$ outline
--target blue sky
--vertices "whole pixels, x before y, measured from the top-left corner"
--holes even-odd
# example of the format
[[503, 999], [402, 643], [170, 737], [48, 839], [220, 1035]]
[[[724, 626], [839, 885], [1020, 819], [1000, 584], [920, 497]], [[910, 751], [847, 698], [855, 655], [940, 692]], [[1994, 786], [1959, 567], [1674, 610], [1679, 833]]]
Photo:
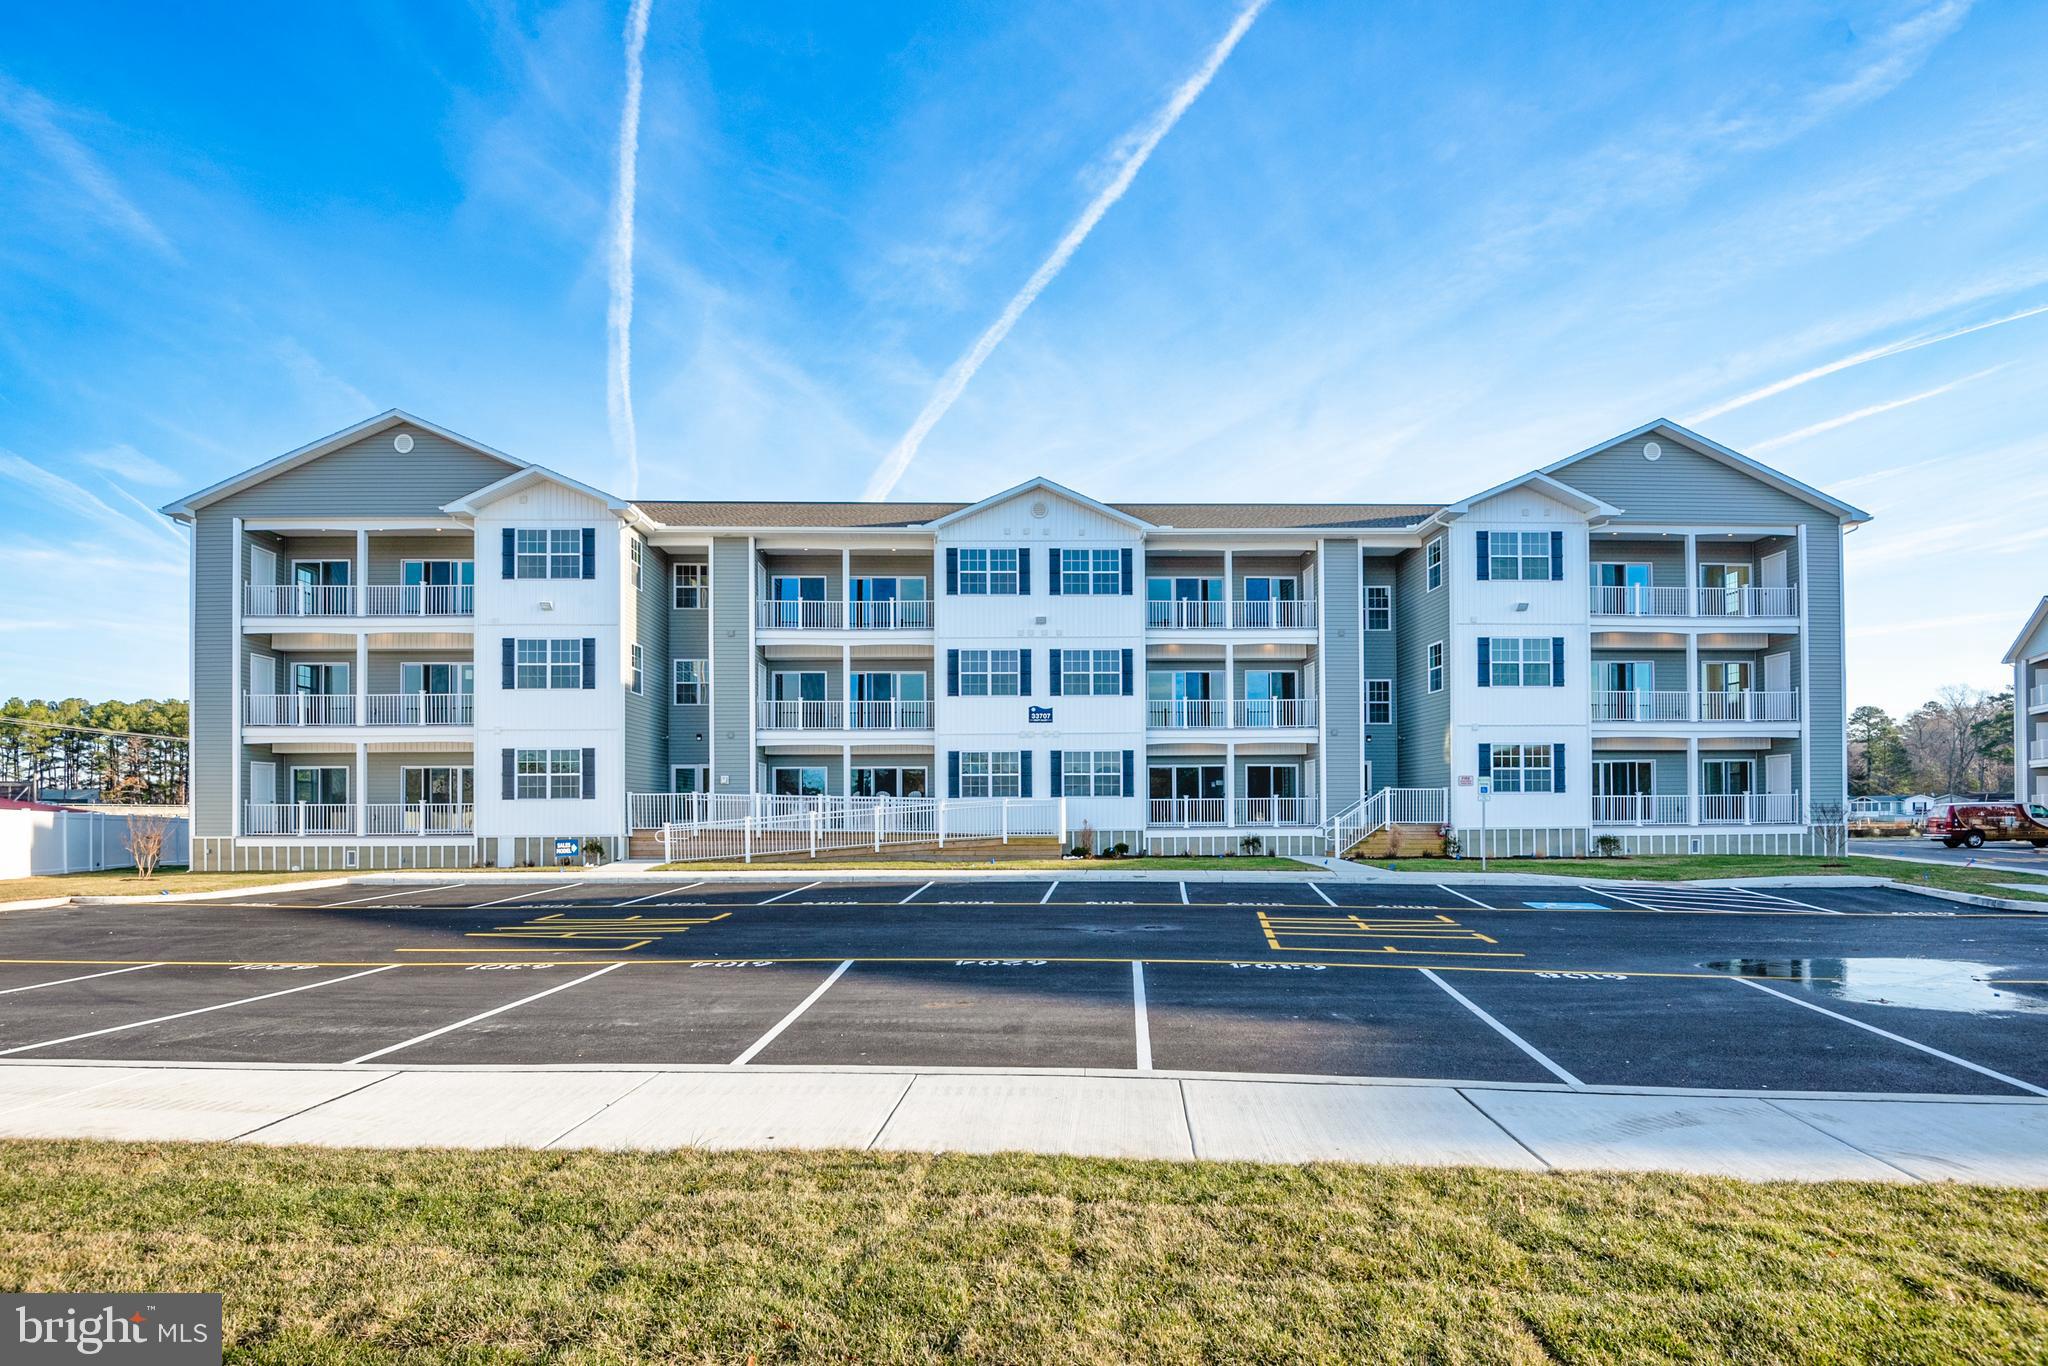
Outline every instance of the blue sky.
[[[1100, 497], [1446, 500], [1667, 415], [1870, 509], [1879, 519], [1850, 538], [1851, 701], [1904, 708], [1951, 682], [1998, 686], [2003, 651], [2048, 580], [2048, 439], [2048, 212], [2048, 7], [2026, 3], [1451, 5], [1272, 0], [963, 385], [960, 364], [1131, 164], [1132, 152], [1244, 14], [1243, 3], [700, 6], [652, 0], [642, 62], [631, 261], [630, 381], [641, 495], [859, 497], [937, 396], [958, 389], [893, 485], [897, 497], [976, 497], [1038, 471]], [[629, 454], [608, 398], [629, 9], [614, 3], [16, 8], [0, 58], [0, 692], [181, 695], [185, 677], [182, 537], [144, 509], [394, 405], [603, 487], [629, 491]]]

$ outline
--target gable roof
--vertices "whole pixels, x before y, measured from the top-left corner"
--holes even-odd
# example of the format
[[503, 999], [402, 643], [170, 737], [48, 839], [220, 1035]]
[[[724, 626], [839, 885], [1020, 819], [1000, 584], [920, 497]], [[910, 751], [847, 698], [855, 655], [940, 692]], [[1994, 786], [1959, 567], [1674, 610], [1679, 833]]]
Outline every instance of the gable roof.
[[[894, 530], [921, 529], [980, 504], [889, 502], [640, 501], [634, 504], [656, 524], [673, 528]], [[1109, 503], [1100, 505], [1114, 514], [1159, 529], [1347, 530], [1398, 529], [1415, 526], [1440, 510], [1437, 504], [1151, 503]]]
[[1519, 488], [1530, 487], [1539, 493], [1589, 515], [1598, 521], [1619, 515], [1622, 510], [1541, 472], [1531, 471], [1440, 509], [1438, 517], [1466, 514], [1478, 503]]
[[410, 425], [503, 463], [513, 470], [526, 469], [527, 463], [395, 407], [348, 428], [277, 457], [158, 509], [165, 515], [179, 521], [191, 521], [198, 509], [317, 459], [361, 439], [395, 426]]
[[2014, 665], [2022, 656], [2022, 652], [2027, 642], [2048, 618], [2048, 596], [2044, 596], [2033, 612], [2001, 662]]
[[633, 504], [540, 465], [528, 465], [443, 507], [442, 510], [457, 515], [473, 515], [484, 506], [521, 488], [545, 481], [589, 497], [603, 504], [610, 510], [623, 516], [632, 514]]
[[1659, 432], [1702, 454], [1747, 474], [1791, 496], [1834, 513], [1851, 527], [1873, 520], [1871, 514], [1826, 494], [1784, 473], [1667, 419], [1657, 419], [1541, 468], [1537, 473], [1549, 475], [1589, 457], [1599, 454], [1620, 443]]
[[1032, 492], [1048, 492], [1127, 525], [1141, 529], [1150, 525], [1143, 519], [1097, 501], [1042, 476], [1037, 476], [1017, 485], [935, 518], [929, 524], [931, 528], [937, 529], [977, 512], [1018, 498]]

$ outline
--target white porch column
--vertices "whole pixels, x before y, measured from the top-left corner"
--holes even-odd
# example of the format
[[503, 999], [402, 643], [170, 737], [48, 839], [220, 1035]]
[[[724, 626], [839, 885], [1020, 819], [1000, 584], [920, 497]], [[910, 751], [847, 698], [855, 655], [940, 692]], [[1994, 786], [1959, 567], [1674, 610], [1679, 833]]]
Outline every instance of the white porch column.
[[355, 615], [367, 615], [367, 589], [369, 577], [369, 534], [367, 529], [358, 529], [356, 533], [356, 566], [354, 571], [355, 585], [353, 589]]
[[1232, 828], [1237, 825], [1235, 805], [1237, 793], [1235, 772], [1236, 766], [1236, 749], [1235, 742], [1226, 743], [1225, 787], [1226, 817], [1226, 826]]
[[853, 603], [851, 587], [850, 556], [850, 547], [842, 547], [842, 576], [841, 580], [842, 626], [850, 628], [853, 624]]
[[1236, 619], [1235, 607], [1237, 591], [1234, 576], [1234, 550], [1226, 546], [1224, 553], [1224, 571], [1223, 580], [1224, 602], [1224, 623], [1226, 627], [1234, 626]]
[[352, 667], [353, 685], [354, 725], [361, 726], [368, 724], [367, 702], [368, 688], [367, 669], [368, 657], [367, 632], [357, 636], [356, 642], [355, 661]]
[[1689, 824], [1697, 825], [1702, 823], [1704, 815], [1701, 798], [1701, 770], [1697, 736], [1687, 739], [1687, 771], [1686, 775], [1687, 819]]
[[367, 745], [359, 741], [355, 747], [354, 812], [354, 832], [359, 838], [367, 835]]
[[1703, 680], [1700, 671], [1698, 641], [1696, 631], [1688, 628], [1686, 642], [1687, 699], [1686, 704], [1686, 717], [1695, 720], [1704, 720], [1702, 697], [1704, 691]]
[[[244, 599], [243, 562], [246, 553], [243, 518], [235, 517], [232, 523], [232, 552], [229, 558], [231, 605], [231, 627], [230, 656], [232, 663], [230, 683], [228, 752], [229, 758], [230, 834], [243, 835], [242, 787], [246, 762], [242, 731], [244, 691], [247, 685], [246, 647], [242, 628]], [[189, 779], [187, 796], [196, 817], [198, 795], [191, 787]], [[193, 549], [196, 590], [197, 536], [195, 529]], [[189, 824], [196, 835], [197, 820]]]
[[851, 776], [852, 767], [851, 762], [851, 744], [842, 744], [842, 778], [843, 796], [849, 797], [853, 796]]
[[1689, 616], [1696, 615], [1700, 596], [1700, 585], [1698, 573], [1697, 546], [1697, 534], [1688, 532], [1684, 539], [1685, 574], [1686, 580], [1685, 615]]

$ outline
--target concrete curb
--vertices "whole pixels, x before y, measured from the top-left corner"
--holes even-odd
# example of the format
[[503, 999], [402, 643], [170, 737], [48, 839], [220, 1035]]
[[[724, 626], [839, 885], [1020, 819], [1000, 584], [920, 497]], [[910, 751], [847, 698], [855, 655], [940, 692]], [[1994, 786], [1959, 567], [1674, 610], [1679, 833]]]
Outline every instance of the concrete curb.
[[[1849, 856], [1878, 858], [1899, 862], [1952, 869], [1969, 867], [2000, 872], [2010, 872], [2019, 876], [2048, 879], [2048, 869], [2033, 869], [2000, 863], [1960, 864], [1954, 861], [1902, 853], [1880, 852], [1867, 849], [1851, 849]], [[2043, 890], [2048, 892], [2048, 885], [2044, 885]]]
[[62, 906], [67, 904], [73, 899], [68, 897], [52, 897], [36, 899], [22, 900], [0, 903], [0, 912], [40, 909]]

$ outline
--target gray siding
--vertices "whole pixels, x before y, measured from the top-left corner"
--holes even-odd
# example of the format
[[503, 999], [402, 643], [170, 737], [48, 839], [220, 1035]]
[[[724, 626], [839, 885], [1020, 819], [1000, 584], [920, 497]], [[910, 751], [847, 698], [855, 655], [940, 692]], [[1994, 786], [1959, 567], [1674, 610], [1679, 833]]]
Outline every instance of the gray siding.
[[[1450, 783], [1450, 670], [1457, 667], [1449, 637], [1449, 546], [1446, 540], [1445, 582], [1433, 592], [1426, 589], [1425, 547], [1400, 554], [1396, 574], [1396, 727], [1399, 739], [1398, 780], [1375, 778], [1384, 784], [1414, 787], [1448, 787]], [[1445, 643], [1445, 687], [1434, 695], [1427, 690], [1427, 648], [1437, 640]]]
[[[1399, 720], [1405, 693], [1397, 650], [1404, 609], [1398, 583], [1398, 566], [1395, 558], [1375, 556], [1364, 560], [1363, 575], [1366, 585], [1384, 585], [1393, 589], [1393, 629], [1363, 632], [1362, 699], [1367, 681], [1385, 678], [1393, 683], [1393, 724], [1365, 726], [1364, 758], [1372, 767], [1370, 782], [1373, 789], [1396, 785], [1399, 780], [1400, 729]], [[1365, 598], [1361, 597], [1359, 621], [1364, 622]]]
[[1359, 799], [1361, 783], [1363, 688], [1360, 675], [1363, 614], [1360, 552], [1356, 540], [1323, 541], [1320, 560], [1324, 643], [1322, 651], [1324, 728], [1326, 801], [1331, 812], [1340, 811]]
[[625, 677], [623, 769], [627, 792], [663, 792], [669, 789], [670, 654], [669, 627], [672, 590], [667, 558], [650, 546], [642, 545], [642, 578], [637, 592], [630, 588], [630, 548], [627, 557], [628, 591], [632, 593], [633, 618], [623, 623], [626, 644], [641, 646], [642, 692], [630, 692], [631, 676]]
[[754, 768], [750, 758], [753, 735], [750, 691], [753, 672], [752, 624], [754, 579], [749, 542], [745, 538], [724, 537], [714, 540], [712, 552], [712, 700], [711, 705], [712, 789], [719, 792], [742, 793], [753, 791]]
[[[663, 663], [663, 696], [668, 705], [669, 766], [698, 766], [710, 763], [711, 710], [708, 702], [692, 706], [674, 706], [674, 661], [678, 659], [709, 660], [712, 609], [708, 592], [703, 598], [705, 606], [692, 609], [674, 608], [673, 572], [671, 568], [667, 602], [668, 658]], [[705, 555], [692, 551], [673, 555], [669, 563], [706, 563]]]

